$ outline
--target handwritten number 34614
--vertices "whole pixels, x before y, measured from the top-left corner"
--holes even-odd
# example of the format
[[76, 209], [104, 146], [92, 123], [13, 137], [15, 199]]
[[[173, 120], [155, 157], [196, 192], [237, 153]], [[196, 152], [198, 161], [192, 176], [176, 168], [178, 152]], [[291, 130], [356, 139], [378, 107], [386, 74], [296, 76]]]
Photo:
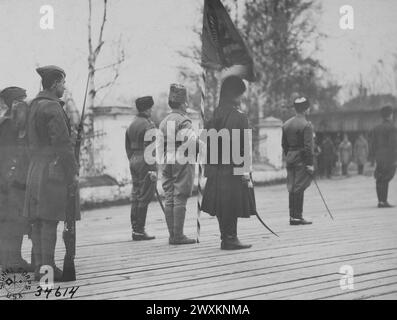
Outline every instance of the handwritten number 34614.
[[72, 299], [79, 288], [80, 287], [76, 287], [61, 289], [59, 286], [56, 290], [47, 288], [44, 290], [39, 286], [38, 285], [37, 290], [35, 296], [40, 297], [41, 295], [45, 295], [47, 300], [51, 295], [52, 295], [57, 298], [61, 298], [70, 296], [71, 300]]

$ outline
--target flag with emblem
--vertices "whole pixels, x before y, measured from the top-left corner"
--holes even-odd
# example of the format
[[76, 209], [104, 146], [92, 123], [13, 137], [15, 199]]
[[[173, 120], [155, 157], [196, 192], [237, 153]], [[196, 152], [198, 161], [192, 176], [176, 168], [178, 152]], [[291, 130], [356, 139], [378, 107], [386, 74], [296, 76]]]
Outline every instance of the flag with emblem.
[[233, 23], [228, 13], [220, 0], [204, 0], [203, 28], [202, 33], [202, 59], [201, 63], [203, 68], [216, 70], [220, 71], [224, 74], [231, 75], [238, 75], [249, 81], [254, 81], [253, 59], [244, 41], [239, 32]]

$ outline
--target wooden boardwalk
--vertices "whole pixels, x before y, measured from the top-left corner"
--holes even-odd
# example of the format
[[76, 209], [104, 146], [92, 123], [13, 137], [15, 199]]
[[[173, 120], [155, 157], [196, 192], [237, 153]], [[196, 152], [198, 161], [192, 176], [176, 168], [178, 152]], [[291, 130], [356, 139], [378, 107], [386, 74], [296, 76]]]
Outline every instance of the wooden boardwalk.
[[[158, 203], [151, 203], [147, 229], [158, 237], [154, 241], [134, 242], [130, 241], [129, 208], [125, 206], [108, 208], [85, 212], [82, 220], [78, 225], [78, 244], [76, 262], [78, 274], [78, 282], [60, 284], [61, 288], [80, 286], [73, 299], [286, 299], [397, 299], [397, 209], [377, 209], [374, 191], [374, 178], [366, 176], [355, 176], [348, 179], [320, 180], [319, 184], [335, 217], [334, 222], [329, 218], [314, 185], [307, 190], [305, 206], [305, 217], [314, 222], [312, 226], [289, 226], [288, 221], [288, 209], [286, 189], [284, 185], [257, 188], [256, 193], [259, 212], [264, 219], [281, 237], [277, 239], [261, 226], [255, 217], [239, 220], [239, 235], [242, 241], [253, 244], [252, 249], [232, 252], [219, 250], [219, 234], [216, 219], [202, 213], [202, 235], [200, 244], [185, 246], [169, 246], [164, 218]], [[340, 286], [340, 267], [350, 265], [354, 271], [354, 289], [342, 290]], [[196, 208], [195, 198], [190, 198], [185, 230], [187, 235], [194, 236]], [[390, 201], [397, 204], [397, 184], [395, 179], [390, 185]], [[61, 267], [64, 251], [61, 236], [58, 241], [57, 262]], [[24, 299], [35, 299], [34, 294], [29, 292], [24, 294]], [[24, 247], [26, 256], [30, 248], [28, 241]]]

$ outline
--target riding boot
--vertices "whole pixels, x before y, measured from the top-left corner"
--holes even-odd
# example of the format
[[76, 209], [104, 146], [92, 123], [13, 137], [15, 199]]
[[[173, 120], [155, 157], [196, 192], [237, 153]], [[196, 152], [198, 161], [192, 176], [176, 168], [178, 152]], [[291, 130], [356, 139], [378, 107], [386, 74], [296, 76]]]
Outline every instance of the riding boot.
[[130, 215], [130, 219], [131, 225], [132, 230], [134, 230], [134, 228], [136, 228], [138, 212], [138, 206], [137, 202], [133, 201], [131, 205]]
[[384, 199], [383, 201], [382, 182], [380, 181], [376, 181], [376, 190], [378, 201], [378, 203], [383, 203]]
[[57, 238], [57, 228], [58, 222], [50, 221], [43, 221], [41, 236], [42, 260], [42, 266], [49, 266], [53, 268], [54, 282], [62, 281], [63, 272], [55, 265], [55, 250]]
[[169, 206], [165, 206], [164, 210], [165, 218], [169, 234], [169, 242], [172, 242], [174, 237], [174, 220], [173, 207]]
[[308, 225], [313, 223], [304, 219], [303, 218], [303, 210], [304, 196], [304, 192], [299, 192], [294, 194], [294, 196], [295, 218], [290, 220], [290, 225]]
[[252, 245], [248, 245], [241, 243], [237, 236], [237, 217], [232, 216], [228, 215], [225, 215], [225, 216], [221, 218], [221, 223], [223, 232], [221, 244], [221, 250], [234, 250], [247, 249], [252, 247]]
[[193, 244], [197, 242], [196, 241], [195, 239], [188, 238], [188, 237], [184, 235], [183, 231], [185, 218], [186, 211], [186, 207], [184, 206], [174, 206], [173, 215], [174, 213], [174, 236], [170, 244], [177, 245], [189, 244]]
[[148, 235], [145, 230], [145, 226], [147, 214], [148, 207], [146, 206], [144, 207], [138, 207], [137, 217], [136, 218], [136, 222], [133, 227], [132, 239], [135, 241], [153, 240], [156, 237]]
[[294, 219], [295, 217], [295, 204], [294, 202], [295, 198], [294, 193], [290, 192], [289, 195], [289, 209], [290, 219]]

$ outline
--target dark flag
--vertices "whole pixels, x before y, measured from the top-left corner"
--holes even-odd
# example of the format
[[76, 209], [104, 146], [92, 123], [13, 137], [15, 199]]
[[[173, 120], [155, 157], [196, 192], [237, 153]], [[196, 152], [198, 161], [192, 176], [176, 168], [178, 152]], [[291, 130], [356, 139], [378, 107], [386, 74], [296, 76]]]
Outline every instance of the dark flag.
[[205, 0], [204, 5], [202, 40], [202, 67], [209, 69], [213, 69], [240, 76], [249, 81], [254, 81], [253, 60], [241, 36], [232, 21], [228, 13], [220, 0]]

